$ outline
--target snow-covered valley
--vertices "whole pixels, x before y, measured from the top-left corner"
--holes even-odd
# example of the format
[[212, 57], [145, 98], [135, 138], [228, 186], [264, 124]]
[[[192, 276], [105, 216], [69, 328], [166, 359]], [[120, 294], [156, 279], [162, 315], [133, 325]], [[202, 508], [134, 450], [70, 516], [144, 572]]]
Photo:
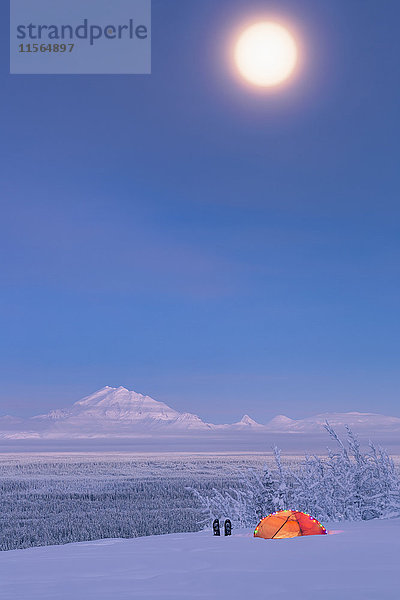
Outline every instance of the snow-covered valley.
[[350, 523], [325, 523], [332, 535], [303, 537], [284, 540], [266, 540], [253, 538], [250, 530], [236, 530], [231, 537], [213, 538], [211, 531], [155, 536], [133, 539], [112, 539], [11, 551], [0, 553], [0, 596], [6, 600], [108, 600], [190, 600], [194, 599], [237, 600], [257, 598], [321, 600], [398, 600], [400, 584], [398, 565], [400, 551], [400, 519]]

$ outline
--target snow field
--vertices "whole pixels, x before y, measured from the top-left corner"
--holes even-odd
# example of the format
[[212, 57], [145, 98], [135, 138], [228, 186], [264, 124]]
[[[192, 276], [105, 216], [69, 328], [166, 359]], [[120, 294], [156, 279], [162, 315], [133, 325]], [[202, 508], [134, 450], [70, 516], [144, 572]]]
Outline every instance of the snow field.
[[230, 537], [213, 537], [211, 531], [146, 537], [133, 539], [113, 539], [0, 552], [0, 597], [5, 600], [189, 600], [246, 600], [252, 598], [266, 599], [335, 600], [397, 600], [400, 596], [400, 576], [398, 558], [400, 554], [400, 519], [333, 524], [325, 523], [330, 530], [335, 530], [335, 535], [302, 537], [285, 540], [265, 540], [252, 537], [252, 532], [248, 530], [237, 531]]

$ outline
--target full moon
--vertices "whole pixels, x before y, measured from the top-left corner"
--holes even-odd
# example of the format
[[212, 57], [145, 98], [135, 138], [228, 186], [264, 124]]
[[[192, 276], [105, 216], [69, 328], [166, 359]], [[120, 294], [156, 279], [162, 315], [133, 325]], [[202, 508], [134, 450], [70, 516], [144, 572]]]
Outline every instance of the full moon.
[[278, 85], [288, 79], [295, 69], [298, 58], [298, 52], [296, 43], [293, 37], [285, 27], [273, 22], [261, 22], [253, 25], [244, 30], [237, 41], [235, 49], [235, 61], [240, 74], [249, 82], [257, 86], [269, 87]]

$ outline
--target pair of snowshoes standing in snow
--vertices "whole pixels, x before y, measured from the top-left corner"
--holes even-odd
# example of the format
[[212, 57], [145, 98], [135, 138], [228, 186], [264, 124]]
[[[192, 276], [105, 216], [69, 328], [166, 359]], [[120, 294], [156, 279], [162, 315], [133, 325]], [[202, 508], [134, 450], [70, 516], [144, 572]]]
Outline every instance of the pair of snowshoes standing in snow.
[[[226, 519], [224, 523], [224, 535], [226, 536], [230, 536], [231, 534], [231, 530], [232, 528], [230, 519]], [[213, 530], [214, 536], [221, 536], [219, 519], [215, 519], [213, 522]]]

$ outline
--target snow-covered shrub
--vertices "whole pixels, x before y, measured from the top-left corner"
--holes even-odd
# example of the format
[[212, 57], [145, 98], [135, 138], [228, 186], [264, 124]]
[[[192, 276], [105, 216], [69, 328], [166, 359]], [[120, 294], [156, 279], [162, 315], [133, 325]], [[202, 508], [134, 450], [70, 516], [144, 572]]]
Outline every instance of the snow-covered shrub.
[[250, 523], [256, 523], [264, 516], [275, 509], [277, 499], [274, 492], [274, 483], [266, 464], [262, 474], [258, 473], [253, 469], [248, 469], [241, 478], [235, 481], [235, 485], [222, 490], [212, 489], [210, 493], [204, 494], [193, 488], [188, 488], [197, 500], [203, 512], [199, 524], [208, 526], [215, 517], [224, 520], [229, 517], [236, 527], [246, 527]]
[[208, 524], [215, 518], [230, 518], [236, 527], [252, 527], [264, 516], [276, 510], [293, 509], [301, 510], [310, 514], [321, 520], [357, 520], [400, 516], [400, 477], [392, 460], [384, 449], [376, 447], [370, 442], [368, 452], [362, 452], [356, 435], [347, 427], [347, 444], [345, 445], [331, 426], [326, 422], [325, 429], [336, 443], [336, 451], [329, 451], [328, 457], [307, 456], [296, 468], [288, 468], [282, 463], [280, 451], [275, 447], [274, 452], [276, 468], [272, 474], [266, 466], [262, 474], [249, 469], [234, 488], [204, 494], [194, 491], [195, 496], [203, 511], [202, 524]]

